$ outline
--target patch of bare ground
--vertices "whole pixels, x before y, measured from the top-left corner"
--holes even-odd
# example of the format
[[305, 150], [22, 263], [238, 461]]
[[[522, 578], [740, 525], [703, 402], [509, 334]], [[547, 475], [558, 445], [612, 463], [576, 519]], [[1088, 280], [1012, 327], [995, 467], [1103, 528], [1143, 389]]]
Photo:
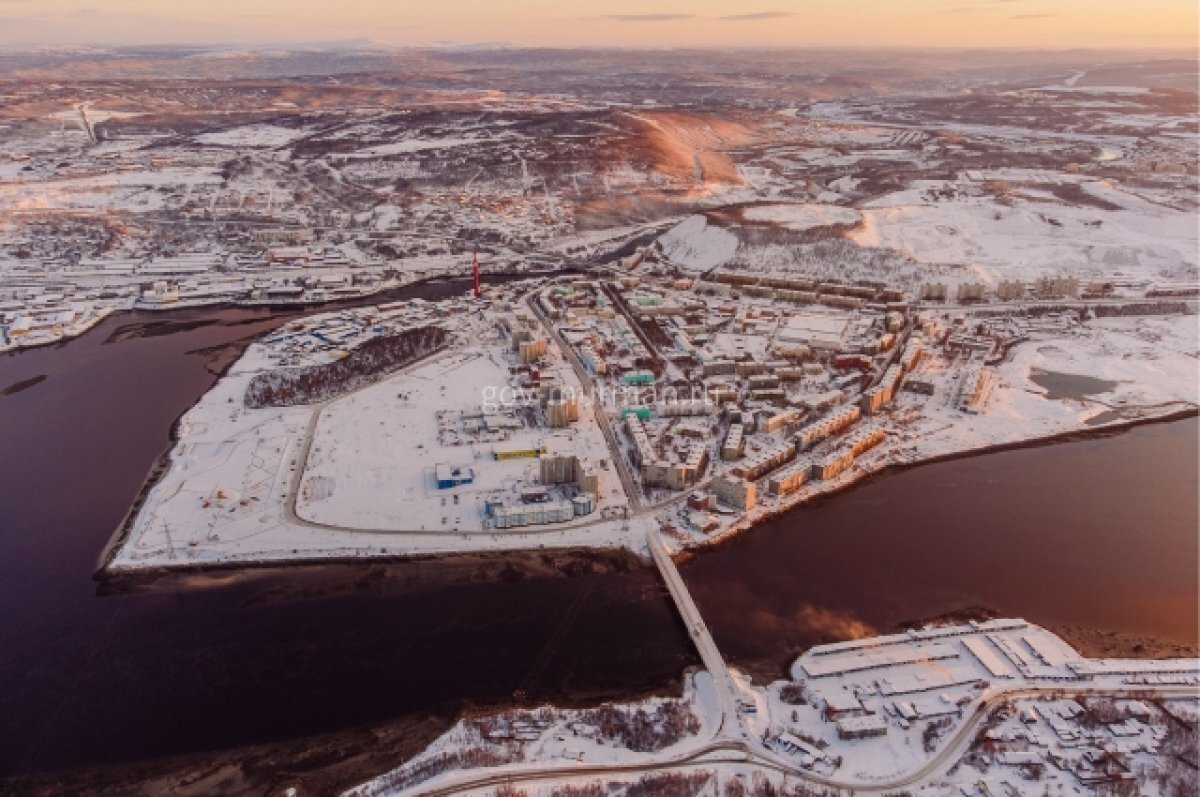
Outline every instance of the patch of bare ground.
[[727, 153], [731, 149], [745, 146], [756, 140], [755, 131], [740, 122], [716, 116], [662, 111], [640, 111], [630, 115], [647, 127], [642, 138], [652, 157], [654, 171], [680, 183], [693, 183], [702, 190], [719, 185], [739, 185], [743, 183], [734, 161]]

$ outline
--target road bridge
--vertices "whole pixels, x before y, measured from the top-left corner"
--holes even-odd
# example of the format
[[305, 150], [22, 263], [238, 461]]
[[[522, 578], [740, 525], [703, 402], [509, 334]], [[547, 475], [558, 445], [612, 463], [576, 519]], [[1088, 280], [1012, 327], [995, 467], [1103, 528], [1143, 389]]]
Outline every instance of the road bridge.
[[670, 555], [656, 530], [650, 530], [647, 534], [646, 541], [650, 552], [693, 642], [714, 682], [718, 697], [721, 713], [717, 731], [717, 738], [741, 740], [747, 735], [738, 718], [738, 690], [713, 638]]

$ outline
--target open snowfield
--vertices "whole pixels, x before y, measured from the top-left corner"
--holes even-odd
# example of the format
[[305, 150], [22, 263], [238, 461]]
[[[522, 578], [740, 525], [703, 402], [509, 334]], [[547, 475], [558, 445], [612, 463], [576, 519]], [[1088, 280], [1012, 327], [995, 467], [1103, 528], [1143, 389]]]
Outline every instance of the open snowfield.
[[[489, 442], [475, 442], [463, 437], [445, 444], [440, 440], [438, 412], [443, 412], [447, 426], [455, 425], [456, 414], [478, 412], [489, 391], [506, 385], [509, 377], [503, 347], [497, 344], [460, 349], [328, 405], [321, 413], [305, 470], [296, 512], [305, 520], [349, 528], [478, 531], [484, 529], [484, 503], [488, 498], [512, 502], [520, 490], [540, 487], [537, 458], [523, 458], [495, 461], [493, 450], [546, 448], [557, 453], [574, 453], [595, 463], [607, 456], [607, 445], [590, 412], [584, 407], [580, 421], [565, 430], [525, 426]], [[475, 483], [439, 491], [433, 469], [440, 463], [473, 469]], [[610, 509], [627, 503], [615, 473], [602, 471], [600, 508]], [[579, 388], [573, 372], [560, 360], [552, 370], [566, 387]], [[594, 524], [600, 517], [594, 513], [563, 525]]]
[[[1199, 242], [1195, 214], [1146, 201], [1102, 181], [1085, 182], [1080, 188], [1100, 200], [1118, 205], [1118, 210], [1071, 205], [1039, 197], [1012, 196], [1002, 205], [972, 182], [917, 181], [909, 188], [872, 201], [863, 206], [864, 225], [849, 235], [859, 245], [896, 248], [923, 262], [966, 265], [983, 281], [992, 284], [1005, 279], [1031, 279], [1048, 274], [1069, 273], [1082, 279], [1119, 272], [1153, 280], [1182, 281], [1195, 280]], [[952, 197], [932, 193], [950, 191]]]
[[744, 218], [751, 221], [773, 223], [791, 230], [803, 231], [819, 227], [834, 225], [852, 225], [858, 223], [861, 218], [859, 212], [851, 208], [817, 204], [770, 204], [750, 206], [744, 209], [742, 213]]
[[383, 144], [359, 150], [351, 155], [357, 158], [371, 158], [463, 147], [493, 143], [501, 139], [508, 139], [513, 137], [508, 135], [503, 135], [498, 137], [480, 138], [455, 137], [424, 139], [409, 139], [388, 144]]
[[729, 261], [737, 251], [738, 239], [733, 233], [710, 224], [704, 216], [694, 215], [679, 224], [658, 239], [665, 259], [689, 271], [707, 271]]
[[251, 149], [272, 148], [284, 146], [308, 134], [312, 131], [305, 128], [291, 128], [268, 124], [253, 124], [214, 132], [200, 134], [194, 137], [199, 144]]

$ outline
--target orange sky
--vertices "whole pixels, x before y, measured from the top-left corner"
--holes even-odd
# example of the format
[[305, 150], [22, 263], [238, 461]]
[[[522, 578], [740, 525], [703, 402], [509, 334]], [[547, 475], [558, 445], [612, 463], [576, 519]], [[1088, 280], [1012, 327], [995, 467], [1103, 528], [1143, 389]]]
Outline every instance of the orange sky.
[[366, 38], [389, 44], [480, 43], [553, 46], [660, 46], [817, 45], [1050, 47], [1195, 47], [1197, 43], [1197, 0], [815, 0], [766, 0], [751, 2], [724, 0], [440, 0], [433, 2], [370, 0], [51, 0], [0, 0], [0, 44], [58, 43], [295, 42]]

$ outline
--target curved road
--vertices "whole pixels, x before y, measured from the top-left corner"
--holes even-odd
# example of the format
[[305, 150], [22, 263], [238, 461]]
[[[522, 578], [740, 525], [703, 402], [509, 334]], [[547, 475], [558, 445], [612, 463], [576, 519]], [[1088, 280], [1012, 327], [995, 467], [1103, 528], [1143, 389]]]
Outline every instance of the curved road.
[[[714, 741], [656, 761], [603, 765], [532, 765], [524, 768], [458, 777], [453, 783], [425, 788], [418, 786], [403, 792], [410, 797], [446, 797], [484, 788], [559, 781], [584, 777], [646, 775], [669, 770], [711, 769], [715, 765], [725, 763], [748, 765], [778, 773], [818, 786], [846, 790], [860, 794], [885, 793], [908, 788], [933, 776], [959, 759], [992, 709], [1006, 701], [1049, 694], [1086, 695], [1117, 697], [1197, 697], [1197, 687], [1170, 686], [1122, 688], [1081, 684], [1069, 686], [1057, 683], [1049, 685], [999, 689], [988, 695], [978, 704], [974, 712], [942, 746], [920, 767], [906, 774], [876, 781], [844, 780], [819, 776], [768, 754], [758, 746], [741, 741]], [[366, 794], [371, 792], [352, 791], [347, 794]]]

